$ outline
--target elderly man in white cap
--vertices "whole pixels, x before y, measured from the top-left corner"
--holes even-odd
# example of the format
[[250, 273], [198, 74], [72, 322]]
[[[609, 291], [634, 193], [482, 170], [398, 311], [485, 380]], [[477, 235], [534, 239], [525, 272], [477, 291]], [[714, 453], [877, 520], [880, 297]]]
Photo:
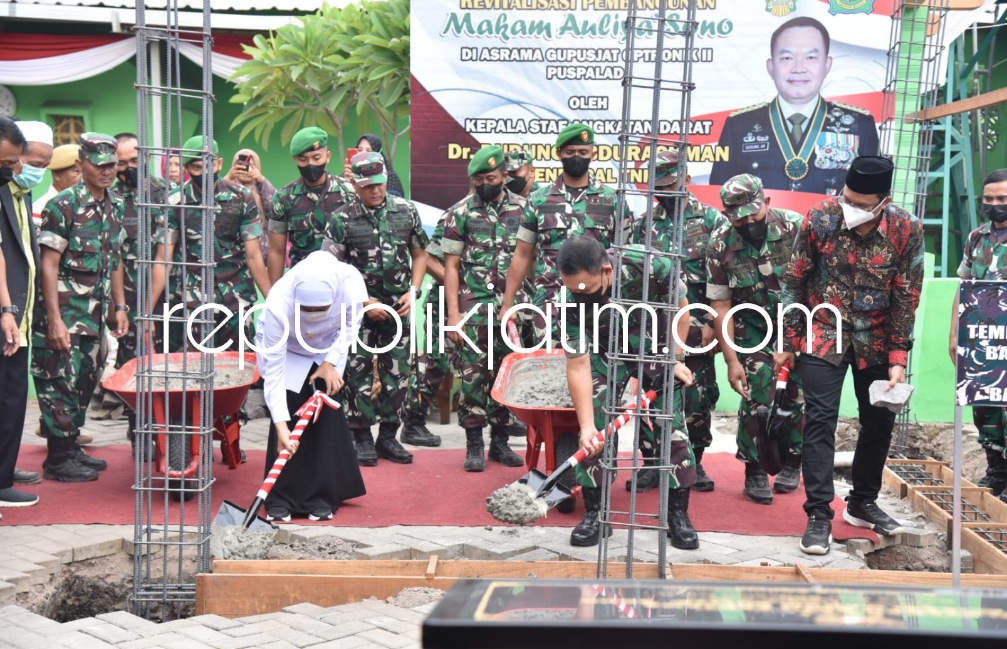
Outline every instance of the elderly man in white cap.
[[[41, 183], [47, 168], [50, 164], [53, 156], [53, 130], [49, 125], [38, 121], [18, 121], [17, 124], [27, 142], [27, 151], [22, 155], [20, 169], [15, 169], [14, 181], [24, 192], [30, 192]], [[40, 214], [45, 205], [34, 205], [34, 196], [30, 196], [28, 203], [34, 213]], [[40, 225], [40, 217], [36, 225]]]
[[288, 521], [292, 514], [307, 515], [310, 520], [329, 520], [342, 501], [363, 495], [365, 490], [356, 459], [353, 443], [342, 409], [322, 408], [316, 420], [308, 425], [299, 441], [290, 441], [290, 423], [293, 413], [313, 395], [316, 379], [323, 383], [328, 396], [336, 395], [344, 385], [343, 377], [350, 345], [356, 339], [368, 294], [363, 278], [356, 268], [338, 260], [328, 252], [318, 251], [310, 254], [274, 284], [265, 302], [265, 310], [258, 322], [256, 340], [257, 364], [264, 381], [264, 397], [272, 419], [267, 446], [266, 467], [271, 467], [280, 449], [284, 448], [294, 453], [265, 501], [268, 520]]

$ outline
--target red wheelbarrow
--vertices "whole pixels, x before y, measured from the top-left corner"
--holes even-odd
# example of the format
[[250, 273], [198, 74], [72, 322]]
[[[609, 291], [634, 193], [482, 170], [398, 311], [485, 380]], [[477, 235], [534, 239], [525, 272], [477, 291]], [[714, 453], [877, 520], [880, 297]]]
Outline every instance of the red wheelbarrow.
[[[537, 467], [541, 446], [545, 447], [546, 475], [550, 474], [579, 449], [579, 425], [574, 407], [538, 407], [515, 404], [508, 397], [512, 383], [523, 375], [541, 370], [548, 364], [565, 361], [565, 355], [562, 349], [547, 350], [542, 349], [527, 353], [519, 352], [508, 354], [503, 360], [491, 393], [494, 400], [507, 407], [518, 420], [527, 425], [527, 448], [525, 462], [528, 469]], [[560, 478], [560, 483], [569, 488], [575, 496], [579, 491], [574, 472], [570, 471]], [[575, 507], [575, 498], [568, 498], [555, 507], [561, 513], [571, 513]]]
[[[173, 353], [169, 354], [154, 354], [148, 357], [151, 369], [155, 377], [164, 376], [164, 367], [168, 368], [169, 389], [156, 388], [151, 392], [153, 420], [160, 430], [167, 430], [168, 420], [182, 417], [183, 403], [194, 428], [198, 428], [201, 417], [199, 382], [190, 379], [185, 392], [171, 384], [172, 379], [178, 377], [184, 362], [191, 368], [198, 368], [200, 355], [196, 353]], [[213, 439], [222, 441], [222, 452], [230, 470], [240, 465], [240, 411], [250, 387], [259, 377], [254, 353], [244, 353], [243, 373], [239, 382], [213, 389]], [[178, 480], [192, 477], [197, 469], [200, 449], [199, 436], [183, 435], [184, 444], [171, 443], [172, 455], [168, 458], [166, 432], [154, 434], [154, 469], [170, 479]], [[136, 410], [138, 397], [137, 378], [137, 359], [131, 359], [102, 384], [105, 389], [115, 393], [132, 409]], [[217, 373], [227, 370], [239, 372], [239, 352], [225, 352], [214, 355], [214, 368]]]

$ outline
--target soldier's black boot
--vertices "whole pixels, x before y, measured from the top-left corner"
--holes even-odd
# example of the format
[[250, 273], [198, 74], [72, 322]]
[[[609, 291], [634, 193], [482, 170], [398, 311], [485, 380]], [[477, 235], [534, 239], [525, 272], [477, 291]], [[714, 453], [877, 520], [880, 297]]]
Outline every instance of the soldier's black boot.
[[379, 432], [377, 440], [375, 444], [376, 453], [379, 458], [386, 459], [395, 463], [404, 464], [410, 464], [413, 460], [413, 455], [403, 448], [396, 438], [398, 430], [398, 423], [382, 422], [379, 426]]
[[509, 467], [516, 467], [523, 466], [524, 462], [509, 446], [508, 442], [509, 434], [507, 427], [499, 427], [493, 426], [490, 432], [491, 442], [488, 454], [488, 460], [500, 463], [504, 466]]
[[[571, 545], [579, 547], [589, 547], [599, 544], [602, 525], [599, 520], [601, 505], [601, 487], [583, 487], [582, 492], [584, 497], [585, 511], [583, 519], [572, 531], [570, 539]], [[606, 536], [611, 536], [612, 532], [611, 526], [606, 526]]]
[[427, 429], [424, 415], [420, 412], [407, 412], [403, 418], [403, 426], [400, 436], [401, 442], [415, 446], [436, 447], [440, 446], [442, 441], [440, 436], [434, 435]]
[[784, 461], [783, 466], [773, 482], [773, 491], [777, 493], [789, 493], [794, 492], [798, 488], [801, 475], [802, 456], [798, 455], [789, 455]]
[[977, 482], [977, 486], [991, 489], [994, 496], [1001, 495], [1007, 490], [1007, 459], [1005, 459], [1002, 452], [992, 449], [986, 448], [987, 468], [985, 475]]
[[74, 450], [77, 442], [71, 438], [48, 437], [47, 442], [47, 457], [43, 463], [44, 479], [65, 482], [83, 482], [97, 480], [99, 476], [97, 471], [80, 463], [76, 458]]
[[690, 488], [680, 488], [669, 490], [668, 511], [668, 536], [673, 547], [686, 550], [699, 549], [699, 539], [688, 515], [688, 511]]
[[369, 429], [352, 430], [353, 432], [358, 465], [368, 467], [377, 465], [377, 455], [373, 438]]
[[773, 494], [769, 487], [768, 476], [764, 469], [756, 462], [745, 463], [745, 481], [743, 491], [745, 497], [754, 502], [761, 504], [772, 504], [773, 500]]
[[72, 451], [78, 463], [88, 467], [96, 471], [103, 471], [107, 469], [107, 462], [98, 458], [93, 457], [86, 453], [80, 445], [76, 436], [69, 438], [73, 441]]
[[[656, 469], [644, 468], [638, 471], [637, 476], [637, 489], [638, 493], [648, 492], [657, 487], [659, 483], [659, 475]], [[654, 453], [654, 449], [642, 449], [641, 453], [644, 457], [644, 466], [651, 466], [655, 464]], [[632, 491], [632, 477], [626, 480], [625, 485], [626, 492]]]
[[692, 489], [697, 491], [706, 492], [713, 491], [715, 486], [714, 482], [707, 474], [701, 462], [706, 448], [693, 447], [696, 464], [696, 469], [697, 477]]
[[481, 472], [485, 470], [484, 444], [482, 428], [465, 428], [466, 442], [466, 457], [464, 463], [464, 470], [468, 472]]

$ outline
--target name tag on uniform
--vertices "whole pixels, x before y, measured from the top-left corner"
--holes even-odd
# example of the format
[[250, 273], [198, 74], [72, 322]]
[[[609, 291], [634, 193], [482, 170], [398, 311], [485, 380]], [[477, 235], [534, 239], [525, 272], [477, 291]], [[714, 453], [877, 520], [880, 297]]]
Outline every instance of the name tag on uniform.
[[769, 151], [769, 142], [755, 142], [751, 143], [742, 143], [742, 153], [763, 152]]

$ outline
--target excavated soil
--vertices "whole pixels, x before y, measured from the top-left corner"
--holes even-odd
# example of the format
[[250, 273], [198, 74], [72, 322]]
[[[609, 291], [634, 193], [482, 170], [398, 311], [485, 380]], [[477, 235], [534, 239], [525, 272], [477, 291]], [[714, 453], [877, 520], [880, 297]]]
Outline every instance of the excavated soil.
[[875, 570], [892, 570], [926, 572], [951, 572], [950, 558], [943, 542], [938, 541], [935, 545], [921, 548], [899, 545], [889, 547], [867, 554], [865, 560], [869, 568]]
[[403, 608], [408, 609], [440, 601], [447, 592], [439, 589], [423, 587], [413, 587], [404, 589], [394, 596], [387, 598], [387, 603]]
[[[912, 422], [909, 426], [908, 444], [909, 448], [908, 456], [914, 458], [932, 458], [953, 465], [954, 453], [954, 424], [936, 423], [921, 424]], [[977, 443], [977, 433], [973, 425], [968, 424], [963, 427], [963, 477], [975, 483], [985, 474], [986, 466], [985, 452]], [[854, 419], [842, 419], [838, 424], [836, 436], [836, 451], [855, 451], [859, 422]], [[893, 435], [893, 444], [895, 441], [896, 431]]]
[[517, 362], [513, 367], [505, 395], [506, 400], [511, 404], [528, 407], [573, 408], [567, 385], [565, 358], [548, 358], [546, 359], [528, 359]]
[[351, 560], [355, 558], [354, 545], [342, 539], [331, 537], [322, 536], [310, 540], [298, 541], [288, 544], [273, 544], [265, 558], [271, 560]]

